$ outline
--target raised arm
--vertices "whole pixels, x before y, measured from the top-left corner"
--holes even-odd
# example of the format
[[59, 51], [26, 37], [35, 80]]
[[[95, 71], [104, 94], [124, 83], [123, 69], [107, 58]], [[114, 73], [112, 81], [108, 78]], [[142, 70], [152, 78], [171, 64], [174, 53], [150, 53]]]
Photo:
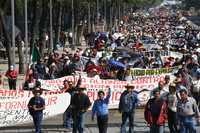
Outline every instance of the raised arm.
[[105, 99], [106, 104], [110, 103], [109, 102], [109, 100], [111, 96], [111, 88], [109, 86], [108, 90], [108, 94]]

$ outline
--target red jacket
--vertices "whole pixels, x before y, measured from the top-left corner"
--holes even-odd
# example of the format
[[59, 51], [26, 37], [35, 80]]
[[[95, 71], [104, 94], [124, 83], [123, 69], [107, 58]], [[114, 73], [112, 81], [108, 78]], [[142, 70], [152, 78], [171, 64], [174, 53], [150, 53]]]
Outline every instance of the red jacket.
[[152, 114], [151, 106], [155, 99], [153, 98], [154, 99], [150, 99], [147, 103], [145, 107], [144, 115], [145, 119], [146, 120], [148, 124], [153, 125], [151, 124], [164, 125], [166, 120], [167, 120], [167, 105], [165, 101], [161, 101], [160, 104], [161, 107], [159, 112], [160, 112], [158, 117], [154, 117]]
[[18, 72], [15, 70], [10, 71], [12, 70], [8, 70], [6, 73], [6, 77], [8, 77], [10, 79], [16, 79], [17, 78]]

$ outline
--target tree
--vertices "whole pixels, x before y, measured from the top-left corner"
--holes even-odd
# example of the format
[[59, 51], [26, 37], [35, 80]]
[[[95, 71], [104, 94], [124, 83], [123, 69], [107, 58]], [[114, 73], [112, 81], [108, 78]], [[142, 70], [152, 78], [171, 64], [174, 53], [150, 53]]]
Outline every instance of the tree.
[[188, 10], [189, 9], [192, 7], [194, 7], [197, 11], [200, 7], [200, 1], [198, 0], [182, 0], [183, 6], [183, 8]]
[[1, 26], [0, 26], [1, 28], [0, 29], [3, 31], [0, 31], [4, 34], [2, 34], [4, 39], [3, 44], [6, 49], [6, 53], [8, 58], [8, 67], [12, 64], [14, 63], [12, 62], [14, 57], [13, 56], [11, 50], [11, 39], [8, 31], [6, 27], [5, 18], [5, 14], [6, 6], [9, 2], [7, 4], [7, 0], [5, 3], [4, 1], [2, 2], [1, 0], [0, 5], [0, 22]]

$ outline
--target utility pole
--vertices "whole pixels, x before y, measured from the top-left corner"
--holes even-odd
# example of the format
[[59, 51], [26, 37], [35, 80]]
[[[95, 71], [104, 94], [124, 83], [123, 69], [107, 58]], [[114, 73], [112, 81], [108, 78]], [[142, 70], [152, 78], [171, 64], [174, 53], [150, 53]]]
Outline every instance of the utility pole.
[[15, 0], [11, 0], [11, 7], [12, 21], [12, 47], [13, 57], [11, 61], [12, 63], [10, 64], [15, 65], [15, 9], [14, 4]]
[[53, 36], [52, 23], [52, 0], [50, 0], [50, 52], [49, 50], [50, 54], [53, 50]]
[[74, 0], [72, 0], [72, 4], [71, 2], [72, 6], [71, 4], [72, 8], [72, 47], [70, 48], [75, 49], [75, 37], [74, 24]]
[[[28, 24], [27, 24], [27, 0], [25, 0], [25, 64], [29, 64], [30, 62], [29, 62], [29, 57], [28, 57]], [[30, 51], [30, 52], [32, 52]], [[27, 66], [28, 67], [28, 66]], [[27, 69], [28, 69], [28, 68]]]

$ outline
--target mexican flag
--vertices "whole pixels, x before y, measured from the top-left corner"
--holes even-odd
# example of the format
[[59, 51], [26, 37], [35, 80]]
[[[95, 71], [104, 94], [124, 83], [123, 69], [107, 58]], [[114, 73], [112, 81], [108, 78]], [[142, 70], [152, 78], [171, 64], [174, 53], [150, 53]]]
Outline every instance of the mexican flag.
[[32, 74], [33, 71], [30, 69], [31, 65], [35, 63], [39, 60], [40, 60], [40, 54], [38, 49], [34, 43], [33, 46], [31, 53], [31, 57], [30, 64], [27, 64], [27, 67], [25, 76], [25, 80], [28, 80], [29, 79], [29, 75]]
[[40, 61], [40, 54], [38, 49], [34, 43], [32, 50], [31, 59], [31, 63], [32, 61], [31, 65], [33, 63], [38, 61], [39, 59]]

